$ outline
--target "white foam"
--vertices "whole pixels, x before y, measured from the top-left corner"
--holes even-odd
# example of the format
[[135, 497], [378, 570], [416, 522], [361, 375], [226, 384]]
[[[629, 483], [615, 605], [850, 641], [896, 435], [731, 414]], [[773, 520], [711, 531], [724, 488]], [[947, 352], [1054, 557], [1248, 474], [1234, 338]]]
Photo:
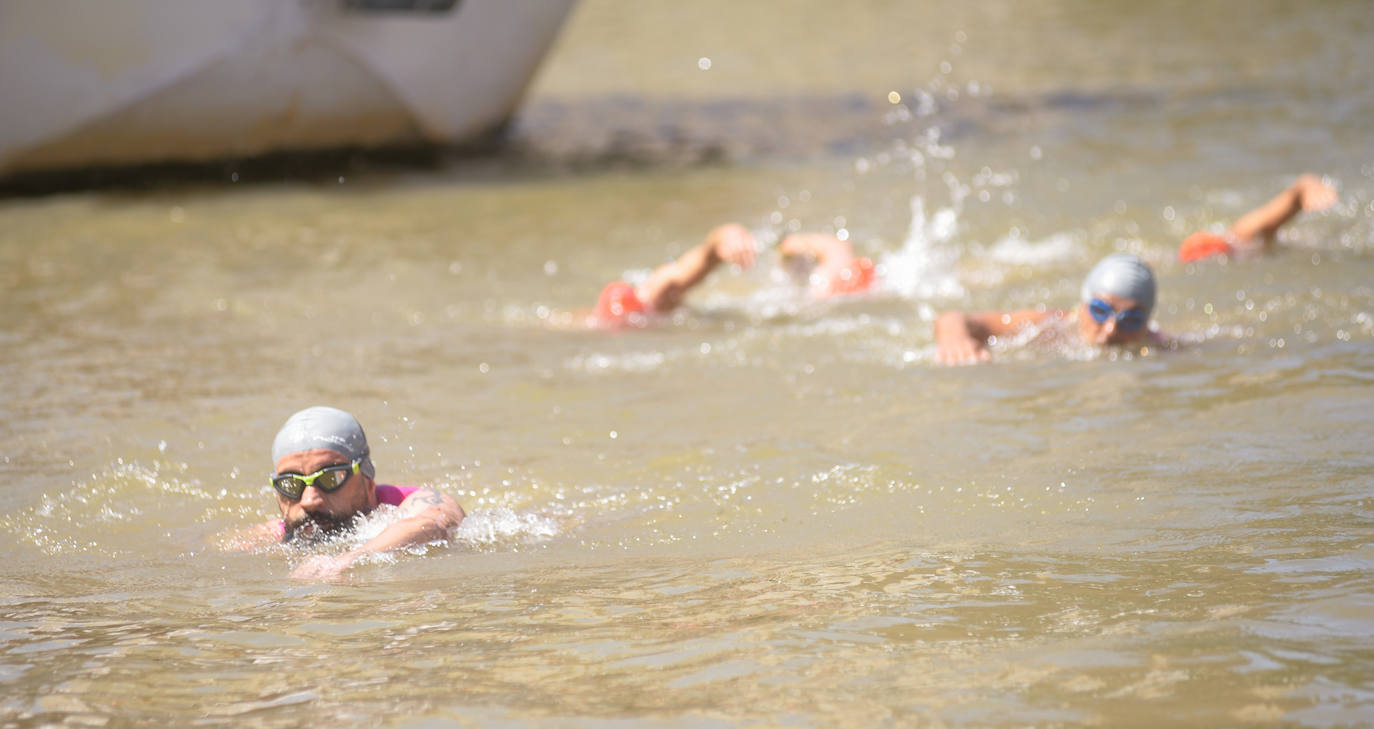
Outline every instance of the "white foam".
[[494, 508], [472, 512], [464, 519], [455, 534], [457, 539], [471, 544], [490, 547], [539, 543], [557, 536], [561, 533], [559, 522], [551, 516], [517, 511], [506, 508]]
[[948, 298], [962, 296], [965, 290], [959, 280], [956, 268], [959, 261], [959, 251], [952, 243], [959, 230], [959, 205], [939, 209], [928, 220], [923, 199], [919, 195], [911, 198], [911, 221], [906, 239], [899, 251], [883, 257], [879, 265], [879, 278], [886, 289], [907, 298], [926, 299], [939, 297]]
[[1039, 265], [1073, 259], [1079, 253], [1079, 246], [1073, 237], [1066, 233], [1055, 233], [1042, 240], [1035, 241], [1022, 238], [1016, 230], [996, 242], [987, 253], [987, 258], [999, 263], [1015, 265]]

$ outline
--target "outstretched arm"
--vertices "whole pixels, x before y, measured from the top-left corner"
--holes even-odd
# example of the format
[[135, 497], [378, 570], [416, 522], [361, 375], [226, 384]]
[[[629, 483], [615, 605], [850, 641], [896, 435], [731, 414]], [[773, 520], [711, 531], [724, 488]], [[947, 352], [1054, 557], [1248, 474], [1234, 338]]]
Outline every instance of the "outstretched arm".
[[404, 499], [399, 506], [402, 518], [391, 524], [379, 534], [360, 547], [358, 551], [383, 552], [409, 546], [447, 539], [452, 529], [456, 528], [466, 516], [461, 507], [449, 496], [430, 488], [420, 488]]
[[1040, 323], [1049, 317], [1051, 313], [1035, 310], [1020, 310], [1008, 312], [986, 312], [968, 313], [960, 311], [950, 311], [942, 314], [935, 320], [936, 362], [946, 365], [966, 365], [987, 361], [991, 358], [987, 348], [988, 339], [994, 336], [1006, 336], [1014, 334], [1027, 325]]
[[1304, 174], [1299, 177], [1287, 188], [1263, 205], [1241, 216], [1230, 228], [1230, 233], [1238, 242], [1268, 245], [1280, 227], [1302, 211], [1312, 211], [1324, 209], [1335, 203], [1337, 196], [1336, 190], [1313, 174]]
[[827, 282], [835, 281], [844, 275], [845, 270], [855, 264], [857, 259], [849, 242], [840, 240], [832, 235], [818, 233], [790, 234], [777, 247], [783, 258], [800, 257], [815, 261], [815, 267], [811, 273], [817, 280]]
[[378, 553], [448, 539], [451, 531], [459, 525], [465, 516], [465, 512], [451, 497], [429, 488], [421, 488], [410, 494], [399, 506], [402, 517], [388, 526], [379, 534], [358, 548], [337, 556], [322, 556], [310, 559], [298, 567], [292, 574], [297, 578], [328, 578], [340, 574], [367, 553]]
[[802, 256], [815, 259], [818, 265], [823, 266], [841, 267], [853, 261], [855, 257], [850, 244], [831, 235], [819, 233], [807, 233], [803, 234], [791, 234], [784, 238], [777, 248], [783, 257]]
[[752, 266], [757, 255], [754, 236], [740, 224], [730, 223], [712, 229], [704, 241], [674, 261], [657, 268], [639, 288], [638, 295], [648, 308], [657, 312], [667, 312], [677, 307], [690, 289], [698, 284], [722, 261], [748, 268]]

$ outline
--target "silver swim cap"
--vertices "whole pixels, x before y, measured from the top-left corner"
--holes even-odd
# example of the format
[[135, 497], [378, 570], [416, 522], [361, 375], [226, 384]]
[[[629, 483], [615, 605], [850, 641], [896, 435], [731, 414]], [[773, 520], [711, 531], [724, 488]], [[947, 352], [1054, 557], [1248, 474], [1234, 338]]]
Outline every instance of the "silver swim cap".
[[362, 427], [352, 415], [336, 408], [317, 406], [299, 411], [292, 415], [277, 433], [272, 446], [272, 457], [274, 465], [288, 454], [315, 449], [326, 449], [335, 451], [352, 460], [361, 460], [360, 471], [370, 478], [375, 478], [375, 469], [370, 459], [370, 450]]
[[1134, 300], [1145, 312], [1147, 316], [1153, 311], [1156, 295], [1156, 283], [1151, 269], [1136, 255], [1125, 253], [1116, 253], [1108, 256], [1097, 263], [1084, 280], [1081, 291], [1081, 300], [1086, 303], [1096, 295], [1105, 294]]

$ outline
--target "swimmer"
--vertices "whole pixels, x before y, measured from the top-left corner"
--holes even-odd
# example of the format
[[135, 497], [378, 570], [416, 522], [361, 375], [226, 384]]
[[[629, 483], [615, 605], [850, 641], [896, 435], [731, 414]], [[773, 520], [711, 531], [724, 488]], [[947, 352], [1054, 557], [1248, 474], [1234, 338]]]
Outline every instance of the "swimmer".
[[1080, 304], [1072, 311], [1031, 309], [1013, 311], [973, 312], [952, 311], [941, 314], [935, 321], [936, 361], [947, 365], [964, 365], [988, 361], [990, 356], [987, 346], [989, 338], [1016, 335], [1032, 327], [1047, 326], [1071, 329], [1082, 343], [1089, 346], [1132, 346], [1144, 344], [1164, 344], [1164, 338], [1147, 326], [1155, 304], [1156, 282], [1151, 269], [1134, 254], [1118, 253], [1103, 258], [1090, 272], [1082, 284]]
[[747, 269], [753, 266], [757, 255], [755, 237], [741, 225], [732, 223], [719, 226], [710, 231], [704, 241], [673, 261], [659, 267], [637, 287], [623, 281], [612, 282], [603, 289], [596, 304], [594, 315], [599, 323], [612, 326], [643, 323], [648, 315], [672, 311], [680, 305], [686, 293], [701, 282], [723, 261]]
[[1223, 234], [1201, 231], [1194, 233], [1184, 240], [1179, 249], [1180, 261], [1189, 262], [1213, 256], [1234, 256], [1268, 251], [1273, 247], [1278, 229], [1302, 211], [1318, 211], [1331, 207], [1337, 200], [1337, 190], [1315, 175], [1305, 174], [1300, 176], [1289, 186], [1268, 202], [1242, 216]]
[[401, 517], [361, 546], [338, 556], [315, 556], [296, 568], [293, 578], [329, 578], [342, 573], [363, 556], [447, 539], [465, 516], [463, 509], [450, 497], [429, 488], [379, 484], [374, 480], [375, 470], [362, 426], [351, 414], [331, 407], [311, 407], [293, 414], [276, 435], [272, 449], [275, 469], [270, 478], [282, 518], [245, 530], [229, 540], [231, 548], [248, 548], [273, 541], [284, 542], [337, 532], [347, 527], [357, 516], [368, 514], [384, 503], [398, 508]]
[[[711, 230], [704, 241], [674, 261], [659, 267], [638, 287], [623, 281], [610, 283], [601, 291], [594, 313], [594, 321], [602, 325], [617, 326], [646, 323], [650, 314], [667, 313], [680, 306], [687, 292], [700, 283], [723, 261], [744, 269], [752, 268], [758, 256], [758, 244], [753, 234], [739, 223], [727, 223]], [[817, 296], [828, 296], [857, 293], [871, 287], [874, 277], [874, 265], [869, 259], [855, 256], [849, 243], [824, 234], [793, 234], [783, 239], [777, 248], [786, 264], [806, 274]]]

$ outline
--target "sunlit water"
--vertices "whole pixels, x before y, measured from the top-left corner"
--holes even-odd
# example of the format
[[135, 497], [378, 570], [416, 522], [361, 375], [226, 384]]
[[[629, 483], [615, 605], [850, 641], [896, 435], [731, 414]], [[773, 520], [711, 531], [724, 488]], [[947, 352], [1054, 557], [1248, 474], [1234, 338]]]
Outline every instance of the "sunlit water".
[[[534, 89], [508, 155], [436, 172], [82, 193], [0, 201], [0, 444], [0, 582], [0, 726], [404, 726], [1374, 726], [1374, 459], [1367, 448], [1374, 419], [1374, 90], [1374, 25], [1363, 3], [1124, 4], [1067, 2], [912, 6], [799, 3], [788, 13], [723, 3], [646, 7], [590, 2], [580, 8]], [[317, 402], [350, 409], [367, 428], [382, 481], [442, 488], [471, 512], [454, 543], [362, 564], [337, 584], [292, 582], [293, 564], [367, 538], [395, 515], [383, 508], [336, 545], [223, 553], [220, 533], [271, 517], [269, 441], [287, 414]], [[881, 265], [881, 290], [843, 301], [813, 302], [771, 266], [716, 273], [682, 312], [641, 331], [590, 330], [577, 326], [605, 281], [642, 275], [729, 219], [772, 239], [792, 228], [841, 232]], [[1137, 252], [1154, 265], [1162, 288], [1156, 323], [1182, 343], [1175, 351], [1101, 354], [1039, 341], [998, 342], [991, 365], [953, 370], [934, 366], [931, 320], [942, 309], [1069, 306], [1090, 263], [1116, 249]], [[1341, 189], [1338, 206], [1294, 222], [1276, 255], [1251, 262], [1177, 264], [1177, 241], [1196, 228], [1222, 226], [1305, 171], [1324, 173]]]

